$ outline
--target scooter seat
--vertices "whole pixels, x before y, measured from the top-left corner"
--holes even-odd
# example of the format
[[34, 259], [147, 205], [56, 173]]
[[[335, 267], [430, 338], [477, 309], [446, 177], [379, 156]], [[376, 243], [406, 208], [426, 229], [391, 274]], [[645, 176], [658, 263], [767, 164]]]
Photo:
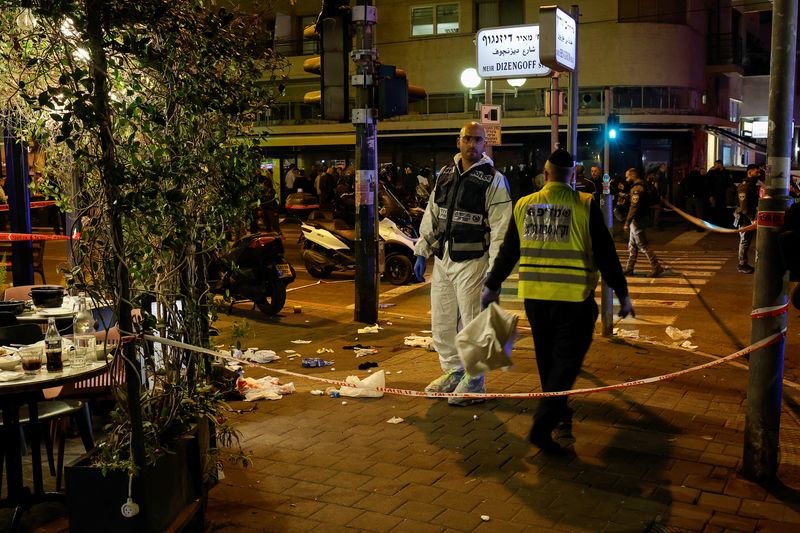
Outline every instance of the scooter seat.
[[336, 219], [332, 220], [315, 220], [314, 224], [338, 236], [347, 241], [351, 242], [355, 241], [356, 237], [355, 229], [346, 224], [346, 222], [340, 219]]

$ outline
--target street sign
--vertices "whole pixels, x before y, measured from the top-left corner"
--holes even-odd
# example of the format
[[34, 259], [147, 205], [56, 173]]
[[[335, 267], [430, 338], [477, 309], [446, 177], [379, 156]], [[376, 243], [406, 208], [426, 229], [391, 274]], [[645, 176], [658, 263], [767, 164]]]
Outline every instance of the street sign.
[[485, 146], [497, 146], [501, 145], [501, 128], [499, 124], [483, 124], [485, 135]]
[[501, 106], [499, 105], [482, 104], [480, 108], [480, 112], [481, 124], [485, 126], [488, 125], [501, 125]]
[[547, 76], [551, 70], [541, 63], [539, 57], [539, 25], [521, 25], [492, 28], [488, 28], [478, 31], [476, 39], [477, 57], [477, 70], [481, 78], [488, 79], [521, 78]]
[[577, 58], [577, 24], [574, 18], [568, 13], [555, 6], [545, 6], [540, 8], [540, 48], [539, 53], [542, 64], [560, 72], [567, 71], [571, 72], [575, 70]]

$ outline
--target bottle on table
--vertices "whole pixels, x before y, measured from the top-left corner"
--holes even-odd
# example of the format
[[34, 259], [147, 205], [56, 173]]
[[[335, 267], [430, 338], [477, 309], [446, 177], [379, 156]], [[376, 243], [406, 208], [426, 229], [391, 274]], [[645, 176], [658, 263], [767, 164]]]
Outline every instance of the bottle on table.
[[84, 366], [86, 362], [95, 359], [95, 347], [96, 343], [94, 323], [94, 318], [91, 311], [88, 306], [87, 299], [84, 293], [80, 293], [77, 312], [74, 317], [73, 322], [73, 339], [75, 347], [75, 351], [72, 357], [72, 366], [76, 367]]
[[55, 318], [51, 317], [48, 320], [48, 325], [44, 340], [45, 344], [46, 368], [48, 372], [59, 372], [63, 370], [62, 353], [63, 346], [61, 337], [55, 323]]

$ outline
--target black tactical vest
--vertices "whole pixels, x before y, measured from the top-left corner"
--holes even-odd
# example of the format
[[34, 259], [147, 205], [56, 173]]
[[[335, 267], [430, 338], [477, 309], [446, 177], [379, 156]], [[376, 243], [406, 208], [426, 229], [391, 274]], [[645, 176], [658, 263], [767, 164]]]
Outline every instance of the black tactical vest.
[[490, 229], [488, 225], [488, 214], [486, 210], [486, 192], [494, 179], [495, 169], [487, 163], [472, 168], [459, 177], [455, 165], [446, 166], [437, 180], [434, 201], [439, 208], [439, 218], [436, 234], [435, 255], [441, 259], [447, 243], [450, 257], [454, 261], [458, 262], [482, 257], [489, 248]]

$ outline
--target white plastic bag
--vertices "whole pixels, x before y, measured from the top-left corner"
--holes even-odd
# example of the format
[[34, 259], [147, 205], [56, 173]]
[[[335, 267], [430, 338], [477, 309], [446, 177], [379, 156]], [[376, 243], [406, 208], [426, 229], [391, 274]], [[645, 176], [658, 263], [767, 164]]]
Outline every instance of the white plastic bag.
[[344, 382], [355, 386], [353, 387], [344, 386], [340, 388], [339, 392], [342, 397], [383, 397], [384, 393], [375, 389], [386, 387], [385, 378], [385, 374], [383, 370], [379, 371], [370, 375], [362, 380], [356, 376], [348, 376]]
[[516, 337], [517, 315], [505, 311], [497, 303], [493, 302], [455, 336], [459, 356], [466, 371], [472, 375], [479, 374], [488, 370], [507, 367], [512, 364], [510, 357], [514, 341]]

